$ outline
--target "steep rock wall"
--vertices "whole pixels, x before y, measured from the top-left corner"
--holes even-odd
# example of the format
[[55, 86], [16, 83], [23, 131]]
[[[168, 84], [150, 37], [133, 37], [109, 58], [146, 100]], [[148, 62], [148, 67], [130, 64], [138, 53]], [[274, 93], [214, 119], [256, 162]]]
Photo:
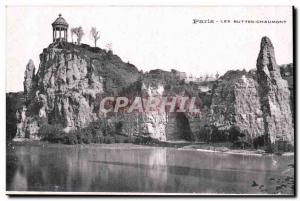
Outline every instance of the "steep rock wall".
[[288, 88], [288, 82], [281, 77], [280, 71], [279, 67], [276, 62], [273, 44], [271, 42], [269, 38], [263, 37], [261, 43], [261, 49], [257, 61], [257, 74], [259, 86], [258, 91], [260, 95], [261, 109], [262, 107], [264, 125], [265, 131], [265, 135], [271, 143], [278, 141], [287, 141], [293, 144], [294, 140], [294, 133], [292, 115], [290, 107], [290, 92]]
[[257, 91], [258, 84], [255, 79], [255, 74], [254, 76], [249, 73], [245, 71], [230, 71], [223, 76], [218, 82], [213, 92], [211, 110], [211, 117], [210, 121], [212, 125], [216, 126], [220, 130], [224, 130], [222, 131], [230, 130], [233, 126], [237, 126], [241, 132], [245, 134], [247, 138], [252, 139], [264, 135], [264, 131], [261, 107], [259, 97]]
[[[36, 138], [39, 126], [44, 121], [53, 124], [61, 123], [64, 127], [66, 132], [72, 129], [85, 127], [91, 122], [97, 119], [97, 96], [105, 93], [112, 94], [120, 90], [132, 82], [136, 81], [139, 73], [135, 67], [130, 64], [126, 64], [121, 61], [119, 57], [98, 48], [91, 48], [88, 46], [77, 46], [73, 44], [65, 43], [52, 43], [48, 48], [45, 48], [40, 56], [40, 65], [37, 74], [34, 75], [34, 67], [31, 61], [26, 68], [24, 86], [27, 103], [24, 107], [23, 113], [26, 112], [26, 117], [20, 118], [20, 130], [25, 133], [30, 133], [25, 137], [32, 138]], [[33, 97], [28, 95], [33, 93]], [[25, 136], [22, 133], [21, 137]]]
[[291, 112], [291, 102], [293, 95], [289, 90], [287, 81], [282, 79], [278, 65], [276, 64], [274, 48], [269, 38], [263, 36], [261, 43], [261, 47], [257, 62], [257, 70], [248, 72], [244, 71], [229, 71], [217, 81], [213, 89], [210, 111], [207, 115], [210, 116], [210, 125], [216, 126], [218, 130], [225, 131], [230, 131], [231, 128], [236, 127], [245, 135], [248, 140], [252, 141], [262, 136], [264, 139], [265, 143], [273, 144], [277, 141], [285, 141], [293, 145], [294, 141], [293, 116]]
[[[86, 45], [80, 46], [63, 42], [51, 44], [40, 56], [40, 64], [37, 74], [34, 73], [35, 69], [32, 61], [27, 65], [25, 73], [24, 88], [26, 103], [18, 115], [18, 138], [33, 138], [38, 139], [38, 129], [43, 122], [54, 124], [58, 123], [62, 124], [67, 132], [73, 129], [85, 127], [95, 120], [107, 121], [113, 132], [129, 136], [139, 135], [148, 136], [164, 141], [171, 140], [203, 140], [207, 132], [218, 131], [228, 134], [233, 127], [238, 128], [250, 141], [262, 136], [268, 141], [284, 140], [293, 143], [293, 125], [290, 104], [290, 93], [286, 81], [281, 78], [279, 68], [276, 64], [273, 47], [269, 39], [263, 38], [257, 64], [257, 71], [230, 71], [216, 81], [197, 83], [186, 83], [177, 76], [176, 71], [167, 72], [157, 69], [144, 74], [140, 72], [130, 63], [125, 63], [117, 56], [98, 48], [92, 48]], [[178, 113], [157, 112], [100, 114], [99, 109], [99, 101], [106, 96], [121, 96], [132, 97], [139, 96], [143, 98], [152, 97], [162, 98], [164, 96], [195, 97], [199, 99], [197, 103], [201, 112], [197, 115], [186, 112]]]

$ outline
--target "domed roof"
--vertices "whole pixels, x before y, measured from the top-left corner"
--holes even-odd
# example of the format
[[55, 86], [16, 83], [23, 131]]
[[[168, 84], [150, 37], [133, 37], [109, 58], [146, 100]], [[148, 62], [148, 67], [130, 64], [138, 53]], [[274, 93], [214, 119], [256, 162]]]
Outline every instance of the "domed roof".
[[68, 27], [68, 23], [66, 21], [62, 16], [60, 13], [59, 16], [52, 24], [52, 26], [60, 25]]

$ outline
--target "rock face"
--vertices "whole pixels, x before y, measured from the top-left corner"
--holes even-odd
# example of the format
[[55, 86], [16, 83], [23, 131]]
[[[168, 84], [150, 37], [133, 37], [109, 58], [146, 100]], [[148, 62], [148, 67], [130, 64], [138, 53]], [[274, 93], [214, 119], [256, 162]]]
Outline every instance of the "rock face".
[[[269, 39], [263, 37], [257, 64], [257, 71], [230, 71], [217, 80], [198, 83], [192, 82], [187, 83], [179, 76], [180, 72], [174, 70], [170, 72], [157, 69], [146, 73], [139, 72], [136, 67], [129, 63], [125, 63], [117, 56], [98, 48], [92, 48], [86, 45], [76, 45], [64, 42], [54, 43], [44, 49], [40, 57], [40, 65], [37, 74], [34, 73], [34, 66], [32, 62], [27, 65], [25, 73], [24, 88], [26, 103], [17, 115], [18, 123], [17, 137], [22, 138], [33, 138], [38, 139], [38, 132], [40, 125], [44, 122], [51, 124], [62, 124], [66, 133], [73, 129], [82, 128], [97, 120], [105, 121], [112, 132], [124, 135], [134, 136], [138, 135], [147, 136], [163, 141], [172, 140], [207, 140], [207, 136], [213, 136], [219, 139], [231, 133], [233, 129], [238, 129], [246, 138], [250, 142], [259, 138], [263, 138], [272, 144], [280, 139], [293, 144], [293, 125], [290, 104], [290, 94], [287, 83], [281, 76], [275, 60], [273, 47]], [[197, 97], [196, 105], [200, 108], [201, 113], [197, 115], [187, 112], [180, 112], [170, 113], [166, 112], [118, 113], [113, 112], [104, 114], [99, 111], [99, 101], [108, 96], [142, 97], [143, 102], [149, 97], [155, 97], [161, 99], [168, 96], [177, 97]]]
[[31, 93], [34, 89], [35, 85], [35, 68], [34, 64], [32, 60], [29, 60], [28, 64], [27, 64], [25, 72], [23, 86], [24, 84], [24, 92], [26, 99], [30, 99], [30, 97], [29, 97]]
[[217, 81], [213, 89], [210, 117], [210, 124], [216, 127], [220, 131], [226, 131], [230, 132], [230, 128], [237, 127], [245, 136], [248, 141], [254, 141], [259, 138], [264, 138], [265, 143], [273, 144], [277, 141], [285, 141], [291, 144], [294, 144], [293, 116], [290, 109], [291, 101], [287, 80], [282, 79], [279, 68], [275, 59], [274, 48], [270, 40], [265, 36], [261, 42], [261, 49], [257, 61], [257, 70], [248, 72], [244, 71], [229, 71]]
[[68, 128], [81, 127], [85, 127], [88, 123], [97, 117], [92, 113], [94, 106], [92, 103], [96, 98], [96, 94], [103, 92], [102, 76], [97, 76], [93, 73], [94, 65], [92, 60], [83, 57], [75, 52], [61, 50], [59, 49], [51, 48], [43, 51], [43, 52], [40, 56], [41, 62], [39, 70], [37, 75], [38, 79], [38, 89], [36, 92], [36, 99], [40, 104], [39, 113], [39, 117], [46, 117], [50, 123], [54, 123], [63, 122], [64, 127]]
[[[53, 43], [47, 48], [45, 48], [40, 56], [40, 64], [39, 69], [36, 75], [34, 73], [34, 64], [30, 61], [26, 68], [25, 74], [24, 89], [27, 103], [21, 113], [26, 113], [26, 117], [22, 119], [22, 115], [18, 115], [19, 121], [24, 123], [19, 125], [20, 129], [24, 132], [26, 137], [31, 138], [37, 138], [37, 134], [40, 124], [46, 121], [50, 124], [62, 124], [67, 132], [72, 129], [86, 127], [89, 123], [98, 119], [97, 114], [97, 99], [104, 93], [111, 95], [118, 93], [123, 87], [127, 87], [131, 83], [136, 81], [139, 75], [138, 71], [133, 65], [122, 62], [120, 58], [110, 52], [107, 52], [98, 48], [92, 48], [86, 45], [77, 46], [69, 43], [64, 42], [60, 43]], [[22, 133], [18, 136], [24, 136]]]
[[122, 135], [151, 137], [162, 141], [175, 140], [195, 140], [200, 128], [198, 123], [201, 119], [187, 112], [178, 113], [172, 112], [161, 112], [157, 110], [153, 111], [145, 111], [148, 97], [155, 98], [160, 100], [164, 97], [170, 96], [173, 97], [177, 95], [178, 97], [190, 95], [191, 96], [197, 96], [197, 90], [191, 90], [190, 86], [182, 85], [181, 80], [176, 78], [176, 75], [170, 72], [158, 70], [154, 70], [141, 76], [138, 82], [132, 84], [135, 85], [122, 91], [121, 96], [124, 95], [127, 97], [134, 97], [136, 96], [141, 97], [142, 102], [144, 103], [143, 108], [143, 112], [125, 113], [110, 113], [105, 116], [105, 119], [110, 121], [110, 124], [114, 125], [116, 132], [122, 134]]
[[288, 84], [286, 80], [282, 79], [279, 68], [276, 62], [275, 57], [274, 48], [269, 38], [263, 37], [261, 43], [261, 49], [257, 61], [257, 71], [259, 87], [258, 90], [260, 94], [261, 107], [263, 112], [263, 118], [265, 134], [265, 137], [272, 143], [279, 140], [291, 142], [293, 143], [294, 139], [294, 132], [292, 120], [292, 115], [290, 107], [290, 92], [288, 88]]
[[293, 117], [293, 124], [294, 122], [294, 103], [295, 105], [294, 100], [294, 70], [293, 72], [294, 67], [292, 63], [290, 64], [278, 66], [280, 67], [280, 71], [282, 78], [286, 80], [288, 83], [288, 85], [290, 93], [290, 106]]
[[255, 76], [245, 71], [229, 71], [219, 80], [214, 89], [212, 98], [211, 113], [210, 123], [215, 126], [222, 131], [229, 131], [233, 126], [237, 126], [244, 135], [245, 133], [247, 139], [254, 139], [260, 136], [264, 135], [263, 119], [259, 97], [257, 90], [258, 84], [256, 81]]

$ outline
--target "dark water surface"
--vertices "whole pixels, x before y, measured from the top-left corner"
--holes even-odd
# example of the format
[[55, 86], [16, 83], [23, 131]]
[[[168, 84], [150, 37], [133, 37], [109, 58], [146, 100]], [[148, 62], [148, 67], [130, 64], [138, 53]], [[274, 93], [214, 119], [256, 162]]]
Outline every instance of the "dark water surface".
[[293, 168], [294, 161], [293, 156], [255, 156], [235, 155], [220, 153], [211, 153], [189, 150], [180, 150], [172, 148], [151, 147], [127, 144], [114, 144], [108, 145], [73, 146], [57, 145], [36, 146], [28, 145], [17, 145], [7, 153], [7, 191], [52, 191], [95, 192], [139, 192], [180, 193], [222, 193], [237, 194], [244, 193], [248, 194], [259, 193], [293, 193]]

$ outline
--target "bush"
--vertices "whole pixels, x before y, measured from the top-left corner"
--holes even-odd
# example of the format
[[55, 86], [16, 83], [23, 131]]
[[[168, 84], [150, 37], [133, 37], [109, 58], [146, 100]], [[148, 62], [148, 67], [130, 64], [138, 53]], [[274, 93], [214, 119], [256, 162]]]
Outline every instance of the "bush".
[[63, 132], [63, 128], [61, 125], [57, 124], [52, 125], [45, 123], [40, 127], [39, 134], [42, 140], [48, 141], [52, 143], [76, 144], [80, 144], [101, 143], [110, 143], [113, 141], [110, 139], [103, 139], [103, 135], [102, 131], [97, 128], [101, 128], [97, 122], [93, 124], [92, 123], [91, 127], [84, 128], [71, 131], [69, 133], [65, 133]]
[[119, 136], [115, 136], [115, 143], [120, 143], [121, 141]]
[[90, 123], [88, 127], [92, 129], [93, 130], [97, 130], [101, 128], [102, 122], [100, 121], [94, 121]]
[[112, 141], [110, 137], [104, 137], [104, 143], [107, 144], [111, 144], [112, 142]]
[[[93, 142], [93, 138], [92, 129], [88, 128], [85, 128], [81, 129], [75, 130], [68, 134], [73, 137], [68, 137], [66, 138], [71, 138], [70, 140], [74, 143], [80, 144], [84, 143], [85, 144], [89, 144]], [[76, 141], [75, 139], [76, 136]]]
[[73, 133], [65, 134], [64, 137], [64, 142], [62, 143], [66, 144], [75, 145], [73, 144], [78, 144], [77, 136], [72, 132]]
[[61, 143], [63, 140], [64, 134], [62, 126], [58, 124], [51, 125], [49, 124], [44, 124], [40, 127], [39, 132], [39, 136], [40, 136], [42, 140], [44, 140], [48, 141], [52, 143]]
[[265, 137], [266, 136], [263, 135], [259, 136], [253, 139], [253, 146], [256, 150], [257, 149], [261, 147], [265, 146]]
[[142, 142], [141, 138], [138, 137], [134, 139], [133, 143], [136, 144], [141, 144]]
[[105, 139], [105, 138], [106, 137], [102, 136], [100, 137], [99, 138], [99, 143], [104, 143]]
[[286, 141], [277, 141], [274, 143], [270, 143], [270, 144], [266, 146], [265, 151], [268, 153], [273, 153], [281, 155], [282, 153], [287, 152], [294, 152], [294, 148], [293, 145], [292, 145]]
[[102, 132], [100, 131], [102, 130], [95, 130], [94, 134], [93, 132], [92, 141], [94, 143], [100, 143], [104, 141], [102, 140], [101, 142], [101, 140], [103, 136]]
[[93, 133], [92, 129], [88, 128], [85, 128], [81, 129], [77, 132], [79, 132], [79, 135], [81, 135], [82, 142], [86, 144], [90, 144], [92, 141], [93, 137]]
[[238, 137], [236, 141], [233, 142], [233, 147], [242, 148], [243, 148], [243, 149], [252, 147], [252, 145], [247, 141], [246, 137]]
[[150, 137], [138, 136], [140, 137], [136, 137], [133, 141], [134, 144], [158, 144], [161, 142], [157, 139], [155, 139]]
[[229, 130], [229, 140], [234, 143], [234, 142], [239, 141], [240, 136], [241, 137], [243, 137], [246, 136], [242, 133], [241, 132], [240, 128], [237, 126], [232, 126]]

